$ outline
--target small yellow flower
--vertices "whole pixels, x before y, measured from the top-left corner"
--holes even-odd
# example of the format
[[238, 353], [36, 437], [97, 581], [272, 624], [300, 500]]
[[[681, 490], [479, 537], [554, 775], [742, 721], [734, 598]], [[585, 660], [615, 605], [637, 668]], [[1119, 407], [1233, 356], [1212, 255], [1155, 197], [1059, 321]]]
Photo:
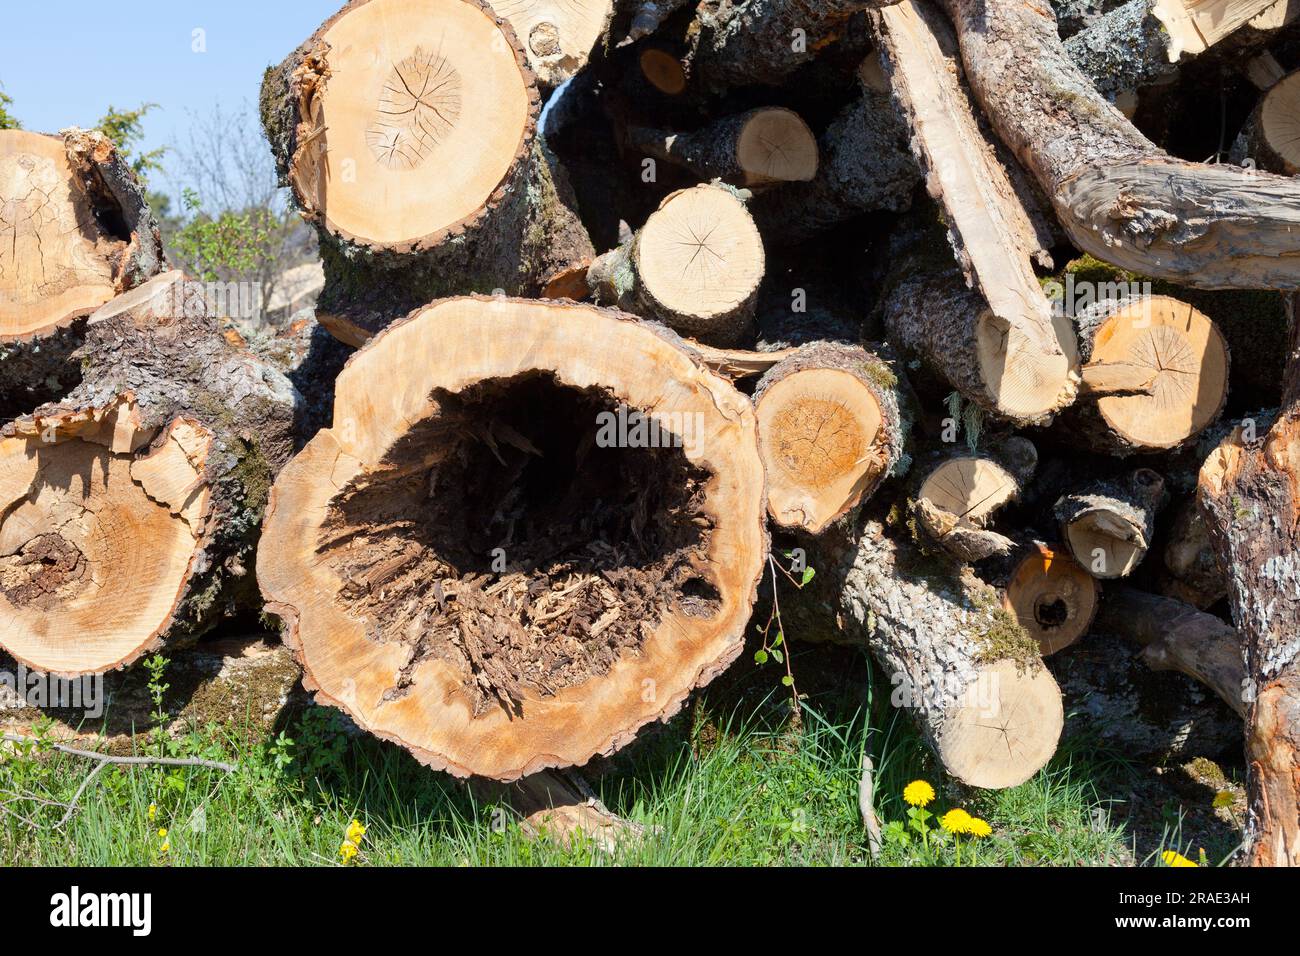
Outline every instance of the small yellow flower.
[[981, 818], [973, 817], [969, 821], [967, 832], [974, 837], [981, 838], [991, 835], [992, 830], [989, 824]]
[[360, 844], [366, 832], [367, 828], [357, 820], [353, 818], [348, 827], [346, 833], [346, 840], [354, 844]]
[[170, 840], [164, 840], [164, 842], [160, 845], [159, 850], [160, 854], [165, 854], [169, 852], [170, 848]]
[[1219, 791], [1214, 797], [1212, 803], [1212, 807], [1216, 809], [1231, 807], [1234, 803], [1234, 794], [1230, 791]]
[[1197, 868], [1198, 864], [1176, 852], [1171, 850], [1166, 850], [1160, 855], [1165, 865], [1171, 867], [1188, 867]]
[[955, 808], [944, 814], [940, 819], [940, 825], [949, 832], [955, 834], [969, 833], [973, 818], [965, 811], [959, 808]]
[[341, 860], [344, 865], [351, 863], [358, 854], [358, 848], [354, 843], [346, 841], [340, 845], [339, 855]]
[[155, 803], [151, 803], [148, 808], [147, 814], [149, 822], [155, 822], [157, 815], [157, 806]]
[[165, 828], [160, 828], [157, 833], [159, 838], [166, 838], [169, 831]]
[[935, 797], [935, 793], [931, 785], [923, 780], [914, 780], [903, 789], [903, 798], [906, 803], [915, 807], [926, 807]]

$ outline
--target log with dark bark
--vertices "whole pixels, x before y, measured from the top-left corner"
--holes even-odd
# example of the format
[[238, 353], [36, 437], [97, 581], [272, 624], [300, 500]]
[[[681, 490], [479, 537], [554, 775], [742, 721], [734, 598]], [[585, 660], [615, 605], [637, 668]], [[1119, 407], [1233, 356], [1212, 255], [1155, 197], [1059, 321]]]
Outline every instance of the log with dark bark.
[[598, 302], [663, 322], [676, 331], [710, 345], [729, 346], [739, 342], [751, 328], [765, 260], [762, 238], [736, 189], [718, 184], [705, 184], [671, 193], [629, 241], [595, 259], [587, 271], [587, 282]]
[[229, 343], [199, 297], [185, 296], [183, 276], [174, 272], [159, 276], [107, 304], [92, 316], [80, 355], [84, 381], [58, 404], [44, 406], [7, 426], [0, 441], [0, 646], [31, 668], [62, 674], [96, 673], [126, 665], [163, 644], [197, 637], [225, 614], [256, 606], [251, 561], [271, 480], [293, 451], [294, 388], [271, 365]]
[[1293, 318], [1282, 408], [1267, 432], [1251, 437], [1238, 427], [1206, 461], [1201, 471], [1198, 494], [1221, 563], [1228, 572], [1233, 617], [1244, 644], [1248, 703], [1246, 739], [1249, 816], [1246, 829], [1248, 861], [1256, 865], [1300, 865], [1300, 659], [1300, 587], [1300, 527], [1294, 519], [1300, 511], [1300, 323]]
[[567, 176], [536, 130], [539, 92], [513, 29], [480, 0], [352, 0], [279, 66], [267, 70], [261, 89], [260, 115], [283, 181], [291, 187], [295, 202], [320, 235], [327, 282], [317, 302], [317, 317], [337, 336], [352, 345], [436, 296], [469, 292], [535, 294], [549, 275], [594, 253], [574, 207]]
[[703, 181], [722, 180], [732, 185], [754, 190], [787, 182], [806, 182], [812, 180], [818, 171], [818, 147], [816, 139], [803, 119], [794, 111], [778, 107], [762, 107], [722, 118], [692, 132], [678, 132], [631, 125], [625, 132], [626, 143], [631, 149], [684, 168]]
[[751, 404], [667, 331], [591, 305], [498, 298], [459, 298], [437, 302], [370, 340], [338, 377], [333, 426], [318, 433], [281, 473], [272, 492], [257, 572], [270, 611], [280, 615], [317, 700], [343, 709], [364, 729], [404, 746], [424, 763], [454, 773], [508, 781], [551, 767], [578, 765], [630, 742], [640, 727], [678, 712], [690, 690], [708, 682], [739, 654], [767, 547], [763, 477]]
[[1143, 559], [1154, 541], [1155, 516], [1168, 500], [1164, 477], [1150, 469], [1140, 468], [1121, 481], [1100, 481], [1061, 498], [1055, 506], [1055, 515], [1060, 524], [1062, 537], [1077, 561], [1097, 578], [1108, 579], [1128, 576]]
[[1300, 181], [1218, 165], [1199, 164], [1169, 157], [1153, 145], [1095, 89], [1064, 52], [1051, 10], [1007, 0], [941, 0], [955, 25], [968, 82], [993, 128], [1045, 191], [1074, 245], [1116, 265], [1201, 288], [1300, 288]]
[[115, 146], [103, 134], [72, 128], [55, 137], [19, 130], [0, 130], [0, 287], [0, 419], [6, 419], [61, 396], [78, 382], [79, 370], [70, 355], [82, 342], [85, 317], [104, 303], [157, 274], [165, 266], [158, 226], [145, 200], [143, 189]]
[[906, 439], [906, 423], [900, 410], [897, 373], [886, 361], [858, 346], [823, 342], [803, 346], [768, 370], [759, 381], [753, 394], [760, 449], [766, 472], [768, 513], [777, 525], [817, 534], [871, 495], [898, 464]]
[[1010, 436], [993, 445], [988, 453], [941, 451], [919, 459], [913, 466], [913, 483], [915, 487], [910, 507], [917, 524], [930, 538], [960, 561], [977, 562], [995, 555], [1005, 555], [1015, 548], [1015, 542], [989, 527], [997, 511], [1018, 498], [1037, 467], [1037, 452], [1031, 442], [1018, 436]]
[[1205, 519], [1194, 498], [1189, 498], [1180, 506], [1170, 527], [1164, 534], [1163, 560], [1164, 570], [1159, 579], [1159, 589], [1165, 596], [1179, 600], [1203, 610], [1226, 597], [1229, 590], [1228, 580], [1219, 564]]
[[791, 245], [808, 239], [870, 211], [906, 211], [921, 177], [915, 162], [908, 152], [906, 129], [892, 107], [887, 94], [864, 86], [860, 95], [843, 108], [819, 138], [820, 159], [816, 176], [810, 182], [790, 183], [755, 197], [749, 205], [766, 241], [774, 245]]
[[1099, 630], [1124, 637], [1142, 646], [1142, 660], [1155, 671], [1179, 671], [1208, 687], [1238, 715], [1246, 717], [1247, 705], [1243, 697], [1247, 690], [1241, 642], [1238, 632], [1219, 618], [1179, 601], [1127, 587], [1108, 588], [1097, 626]]
[[1062, 419], [1058, 427], [1097, 452], [1116, 456], [1174, 449], [1189, 444], [1219, 417], [1228, 397], [1230, 351], [1216, 324], [1193, 306], [1168, 296], [1157, 295], [1116, 302], [1100, 302], [1076, 317], [1082, 363], [1082, 397]]

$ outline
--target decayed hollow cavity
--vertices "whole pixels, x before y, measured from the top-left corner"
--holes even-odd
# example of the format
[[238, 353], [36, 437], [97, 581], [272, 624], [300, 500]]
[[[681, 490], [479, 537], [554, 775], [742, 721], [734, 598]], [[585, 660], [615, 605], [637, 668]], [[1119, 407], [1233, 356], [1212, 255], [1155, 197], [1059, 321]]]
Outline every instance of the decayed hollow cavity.
[[209, 490], [200, 476], [211, 436], [194, 423], [178, 418], [161, 431], [139, 428], [128, 400], [107, 408], [92, 410], [63, 422], [47, 424], [36, 434], [0, 438], [0, 647], [35, 669], [64, 674], [93, 673], [128, 663], [149, 647], [175, 609], [200, 543]]
[[[677, 712], [692, 689], [707, 683], [740, 653], [767, 547], [761, 467], [752, 405], [669, 332], [609, 310], [568, 302], [473, 297], [439, 300], [381, 332], [356, 354], [338, 377], [332, 427], [318, 433], [279, 474], [272, 490], [258, 556], [257, 579], [320, 702], [344, 709], [364, 729], [402, 745], [426, 764], [458, 774], [511, 780], [545, 768], [579, 764], [631, 742], [639, 727]], [[607, 420], [616, 448], [597, 442], [600, 411], [649, 409], [658, 431], [637, 430], [635, 417]], [[681, 436], [683, 448], [662, 447], [667, 433]]]
[[460, 675], [475, 717], [496, 706], [518, 717], [528, 691], [544, 697], [606, 673], [623, 654], [637, 654], [670, 606], [694, 616], [711, 617], [717, 610], [717, 594], [706, 565], [712, 522], [701, 506], [708, 472], [690, 464], [681, 446], [694, 437], [660, 430], [654, 447], [617, 447], [643, 418], [605, 390], [565, 388], [550, 372], [531, 372], [479, 382], [455, 394], [439, 389], [431, 396], [435, 414], [419, 422], [385, 453], [378, 468], [355, 478], [331, 503], [320, 553], [345, 583], [336, 598], [347, 613], [363, 619], [369, 640], [404, 644], [409, 656], [385, 696], [409, 694], [414, 667], [429, 656], [447, 662]]

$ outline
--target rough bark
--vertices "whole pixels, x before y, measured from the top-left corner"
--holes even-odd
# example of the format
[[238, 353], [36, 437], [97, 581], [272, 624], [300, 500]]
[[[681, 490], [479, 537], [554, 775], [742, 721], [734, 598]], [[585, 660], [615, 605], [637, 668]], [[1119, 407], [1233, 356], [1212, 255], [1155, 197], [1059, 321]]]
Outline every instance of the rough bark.
[[1099, 93], [1113, 100], [1120, 93], [1137, 89], [1167, 76], [1176, 69], [1169, 55], [1169, 35], [1161, 22], [1151, 11], [1152, 0], [1129, 0], [1129, 2], [1099, 17], [1064, 42], [1065, 51], [1080, 72], [1090, 80]]
[[1229, 590], [1228, 580], [1219, 564], [1205, 519], [1195, 500], [1191, 497], [1180, 506], [1171, 526], [1165, 533], [1163, 555], [1165, 573], [1160, 576], [1159, 589], [1165, 596], [1176, 599], [1203, 610], [1226, 597]]
[[250, 570], [271, 480], [293, 451], [294, 389], [272, 366], [226, 340], [199, 293], [187, 295], [182, 275], [168, 272], [98, 310], [79, 355], [85, 373], [81, 384], [58, 404], [42, 406], [4, 429], [4, 521], [0, 528], [0, 613], [3, 648], [31, 667], [67, 674], [94, 673], [125, 665], [163, 644], [197, 637], [224, 615], [252, 606], [256, 593]]
[[691, 690], [710, 681], [740, 653], [766, 549], [762, 471], [749, 401], [710, 371], [670, 332], [591, 305], [498, 298], [460, 298], [437, 302], [373, 338], [344, 369], [337, 382], [333, 426], [318, 433], [281, 473], [272, 492], [257, 572], [270, 611], [281, 616], [317, 701], [344, 709], [363, 729], [400, 744], [434, 768], [508, 782], [550, 767], [574, 766], [627, 744], [642, 726], [675, 714]]
[[116, 295], [134, 287], [165, 268], [161, 238], [139, 182], [114, 145], [100, 133], [71, 128], [54, 137], [12, 129], [0, 131], [0, 233], [6, 237], [0, 244], [0, 421], [62, 396], [78, 382], [79, 370], [70, 357], [83, 340], [86, 316]]
[[869, 497], [899, 464], [906, 439], [906, 423], [900, 409], [897, 372], [886, 361], [858, 346], [823, 342], [803, 346], [768, 370], [758, 382], [753, 397], [758, 424], [759, 446], [767, 477], [767, 508], [772, 520], [782, 527], [798, 528], [815, 535]]
[[1143, 559], [1154, 541], [1156, 515], [1168, 500], [1163, 477], [1150, 469], [1136, 469], [1124, 482], [1102, 481], [1062, 497], [1055, 506], [1055, 516], [1060, 523], [1062, 537], [1077, 561], [1094, 576], [1103, 579], [1128, 576]]
[[[546, 278], [594, 252], [576, 212], [568, 178], [536, 129], [540, 95], [513, 29], [477, 0], [443, 0], [438, 17], [409, 22], [395, 0], [352, 0], [289, 57], [264, 75], [260, 101], [261, 119], [283, 183], [291, 187], [296, 204], [320, 235], [326, 282], [317, 303], [317, 317], [340, 339], [355, 346], [396, 318], [438, 296], [470, 292], [536, 295]], [[357, 61], [364, 42], [351, 33], [384, 27], [396, 38], [387, 52], [394, 61], [382, 95], [374, 104], [356, 102], [355, 90], [383, 77], [380, 61]], [[390, 128], [392, 115], [413, 116], [409, 129]], [[410, 87], [417, 76], [435, 92], [416, 96]], [[478, 77], [488, 70], [478, 58], [491, 62], [494, 88]], [[491, 95], [493, 108], [486, 112], [480, 99]]]
[[820, 165], [816, 176], [810, 182], [789, 184], [755, 197], [749, 206], [766, 240], [775, 245], [796, 244], [869, 211], [902, 212], [910, 206], [913, 191], [920, 180], [919, 170], [907, 149], [907, 131], [885, 94], [865, 87], [860, 96], [844, 107], [819, 138]]
[[1250, 174], [1220, 165], [1204, 165], [1171, 158], [1152, 145], [1100, 94], [1070, 60], [1058, 37], [1051, 11], [1006, 0], [942, 0], [956, 28], [967, 78], [990, 123], [1048, 196], [1074, 245], [1116, 265], [1199, 288], [1300, 288], [1300, 182], [1266, 174]]
[[1300, 531], [1294, 516], [1300, 512], [1300, 324], [1294, 316], [1282, 406], [1270, 429], [1250, 442], [1239, 428], [1206, 460], [1201, 472], [1198, 493], [1221, 562], [1229, 574], [1233, 615], [1245, 647], [1248, 710], [1246, 737], [1248, 784], [1247, 858], [1253, 865], [1300, 865], [1300, 661]]
[[1142, 660], [1155, 671], [1179, 671], [1209, 688], [1239, 716], [1246, 717], [1247, 705], [1243, 696], [1247, 689], [1241, 641], [1236, 630], [1216, 616], [1202, 612], [1182, 602], [1127, 587], [1114, 587], [1107, 590], [1102, 612], [1097, 623], [1099, 630], [1127, 638], [1142, 647]]

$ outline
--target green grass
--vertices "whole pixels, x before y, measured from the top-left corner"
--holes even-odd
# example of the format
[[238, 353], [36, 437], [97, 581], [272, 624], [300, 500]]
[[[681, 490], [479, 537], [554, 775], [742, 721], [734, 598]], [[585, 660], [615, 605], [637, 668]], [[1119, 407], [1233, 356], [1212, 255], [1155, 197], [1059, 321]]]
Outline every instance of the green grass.
[[[1021, 787], [993, 794], [945, 783], [906, 719], [861, 692], [872, 684], [864, 658], [846, 651], [797, 653], [794, 666], [806, 696], [801, 721], [795, 721], [777, 670], [741, 664], [673, 721], [597, 767], [588, 777], [611, 810], [648, 826], [647, 837], [609, 857], [586, 842], [564, 847], [548, 839], [531, 839], [495, 807], [475, 803], [452, 778], [420, 766], [399, 748], [346, 730], [333, 711], [310, 706], [270, 740], [243, 727], [197, 727], [185, 738], [143, 745], [238, 763], [234, 774], [208, 769], [108, 768], [82, 798], [77, 812], [62, 829], [55, 825], [91, 766], [87, 760], [55, 752], [5, 753], [0, 774], [0, 865], [335, 865], [347, 824], [355, 817], [366, 825], [360, 865], [546, 865], [589, 864], [762, 865], [869, 864], [857, 803], [860, 758], [868, 738], [877, 770], [877, 811], [886, 825], [908, 819], [900, 791], [912, 778], [925, 778], [939, 791], [931, 810], [962, 806], [991, 823], [991, 837], [962, 843], [962, 864], [1043, 865], [1130, 864], [1142, 860], [1125, 825], [1111, 820], [1109, 792], [1123, 791], [1132, 768], [1087, 741], [1067, 741], [1049, 766]], [[957, 848], [939, 838], [898, 838], [896, 825], [878, 863], [889, 865], [951, 864]], [[168, 829], [166, 854], [157, 829]]]

